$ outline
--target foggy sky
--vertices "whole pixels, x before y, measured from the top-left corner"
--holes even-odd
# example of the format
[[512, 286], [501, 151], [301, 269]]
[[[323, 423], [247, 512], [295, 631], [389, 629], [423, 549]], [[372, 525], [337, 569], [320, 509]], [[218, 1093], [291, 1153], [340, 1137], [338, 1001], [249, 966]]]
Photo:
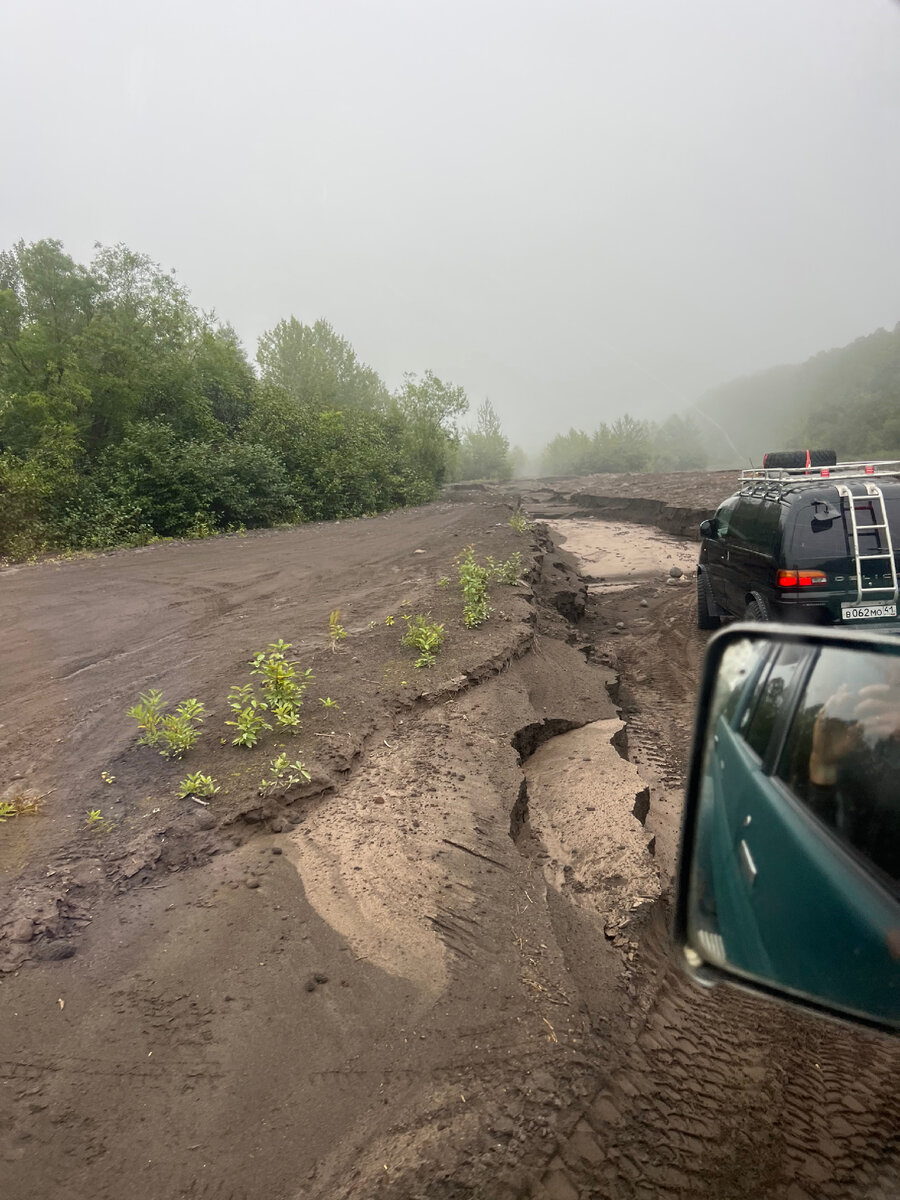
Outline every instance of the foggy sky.
[[473, 406], [490, 396], [512, 441], [533, 447], [572, 424], [590, 430], [626, 410], [644, 418], [682, 409], [712, 384], [777, 363], [798, 360], [900, 320], [900, 6], [886, 0], [268, 0], [236, 4], [218, 0], [0, 0], [0, 101], [3, 113], [0, 248], [19, 238], [59, 237], [78, 261], [88, 260], [94, 242], [123, 242], [176, 270], [197, 303], [233, 323], [253, 358], [258, 335], [283, 317], [328, 318], [392, 387], [404, 371], [429, 369], [467, 389]]

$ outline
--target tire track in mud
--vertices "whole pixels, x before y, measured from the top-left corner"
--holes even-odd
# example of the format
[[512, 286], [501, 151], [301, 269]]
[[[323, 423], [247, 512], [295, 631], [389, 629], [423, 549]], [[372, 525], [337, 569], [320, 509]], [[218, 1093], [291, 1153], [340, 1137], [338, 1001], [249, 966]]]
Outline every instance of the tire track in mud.
[[735, 1200], [759, 1196], [797, 1200], [855, 1197], [884, 1200], [897, 1196], [900, 1171], [900, 1133], [893, 1097], [900, 1053], [887, 1039], [798, 1014], [730, 989], [702, 993], [668, 960], [665, 929], [661, 921], [641, 942], [643, 982], [637, 990], [650, 996], [650, 1006], [641, 1028], [605, 1087], [598, 1091], [551, 1162], [543, 1181], [548, 1195], [621, 1198], [685, 1196]]
[[[894, 1200], [900, 1193], [900, 1115], [894, 1102], [900, 1059], [899, 1041], [803, 1013], [730, 988], [700, 990], [671, 961], [665, 896], [643, 929], [626, 989], [632, 1008], [630, 1042], [613, 1047], [591, 1102], [568, 1116], [567, 1129], [532, 1195], [558, 1200], [628, 1200], [690, 1197], [694, 1200], [846, 1200]], [[694, 712], [694, 698], [705, 637], [693, 629], [693, 588], [664, 584], [665, 563], [661, 561], [657, 589], [592, 596], [582, 629], [597, 646], [613, 646], [612, 657], [619, 673], [619, 702], [627, 727], [628, 756], [651, 786], [651, 817], [672, 824], [678, 819]], [[674, 867], [672, 841], [661, 866]], [[612, 638], [617, 621], [625, 626]]]

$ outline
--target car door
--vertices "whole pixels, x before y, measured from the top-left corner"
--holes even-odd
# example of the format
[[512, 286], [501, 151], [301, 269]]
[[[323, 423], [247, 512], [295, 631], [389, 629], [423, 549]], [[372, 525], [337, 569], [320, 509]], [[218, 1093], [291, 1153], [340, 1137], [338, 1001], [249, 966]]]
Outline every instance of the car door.
[[747, 606], [747, 597], [754, 592], [761, 593], [766, 587], [770, 573], [770, 555], [764, 545], [764, 539], [767, 528], [765, 518], [766, 508], [772, 504], [759, 496], [741, 496], [731, 517], [728, 552], [726, 593], [730, 610], [738, 616], [743, 616]]
[[706, 568], [714, 602], [719, 609], [727, 615], [738, 615], [729, 603], [729, 578], [730, 530], [731, 518], [739, 497], [731, 497], [720, 505], [715, 514], [716, 536], [705, 540]]
[[[710, 870], [721, 868], [716, 887], [716, 918], [724, 960], [734, 969], [762, 979], [778, 978], [801, 994], [817, 995], [850, 1012], [875, 1013], [894, 1020], [900, 1012], [900, 902], [895, 882], [869, 862], [848, 839], [835, 815], [830, 824], [811, 802], [809, 786], [803, 787], [805, 758], [807, 780], [811, 723], [822, 691], [820, 654], [784, 646], [766, 665], [753, 686], [752, 694], [730, 720], [720, 718], [708, 773], [710, 795], [719, 812], [715, 854], [711, 856]], [[836, 679], [850, 671], [849, 660], [837, 670]]]

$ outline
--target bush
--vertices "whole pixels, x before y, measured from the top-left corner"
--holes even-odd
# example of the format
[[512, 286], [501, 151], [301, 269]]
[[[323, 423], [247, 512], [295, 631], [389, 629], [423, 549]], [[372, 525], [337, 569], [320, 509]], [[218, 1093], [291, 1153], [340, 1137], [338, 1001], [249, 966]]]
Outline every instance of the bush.
[[488, 586], [491, 575], [491, 568], [480, 566], [476, 561], [473, 547], [469, 546], [456, 558], [459, 582], [463, 597], [463, 619], [467, 628], [477, 627], [487, 620], [491, 610], [488, 597]]
[[418, 650], [419, 655], [414, 664], [416, 668], [432, 667], [442, 647], [444, 638], [444, 624], [430, 622], [427, 617], [419, 614], [414, 616], [403, 615], [407, 628], [401, 640], [404, 646]]

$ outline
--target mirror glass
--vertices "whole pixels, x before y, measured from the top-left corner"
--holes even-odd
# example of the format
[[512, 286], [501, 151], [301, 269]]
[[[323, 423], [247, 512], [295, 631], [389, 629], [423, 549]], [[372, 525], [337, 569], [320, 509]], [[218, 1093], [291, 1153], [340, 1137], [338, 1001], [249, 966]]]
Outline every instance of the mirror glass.
[[686, 938], [688, 947], [704, 962], [843, 1013], [900, 1027], [900, 645], [868, 641], [858, 647], [812, 634], [801, 637], [738, 636], [729, 640], [714, 665], [692, 783], [694, 819], [687, 888]]

